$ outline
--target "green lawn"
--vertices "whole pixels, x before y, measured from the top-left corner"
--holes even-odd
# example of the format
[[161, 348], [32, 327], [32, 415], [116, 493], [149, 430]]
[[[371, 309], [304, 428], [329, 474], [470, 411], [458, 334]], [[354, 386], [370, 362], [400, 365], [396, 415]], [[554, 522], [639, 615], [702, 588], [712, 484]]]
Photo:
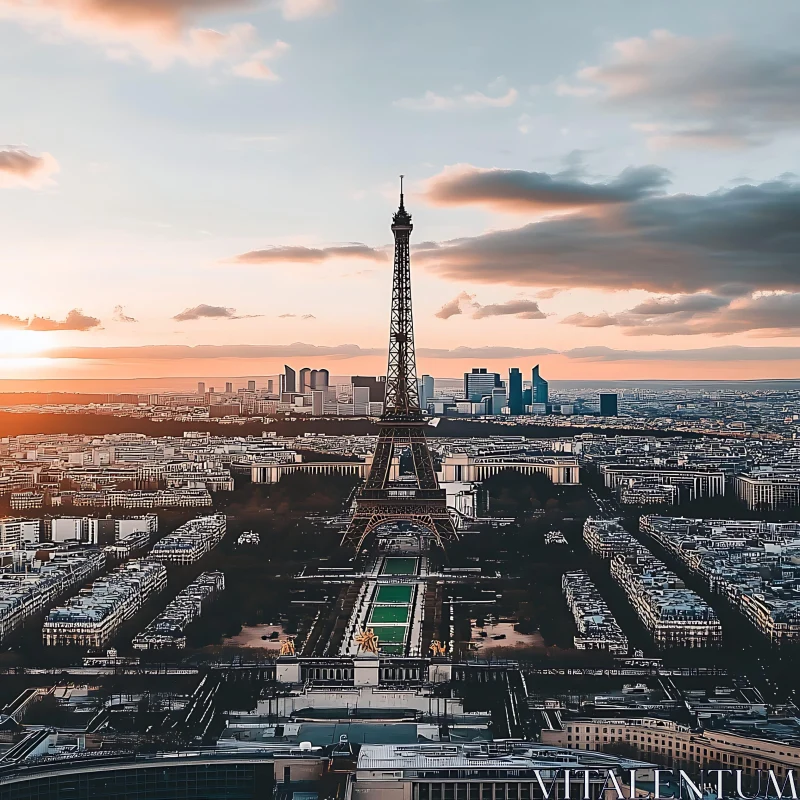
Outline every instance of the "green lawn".
[[401, 644], [405, 642], [406, 637], [407, 627], [403, 626], [389, 626], [375, 629], [374, 633], [378, 636], [379, 642], [379, 646], [384, 643], [389, 644]]
[[417, 563], [418, 559], [414, 558], [394, 557], [387, 557], [384, 561], [381, 573], [391, 575], [415, 575], [417, 571]]
[[374, 606], [370, 616], [370, 623], [407, 623], [409, 616], [409, 606]]
[[413, 586], [401, 585], [384, 585], [379, 587], [376, 600], [376, 604], [389, 603], [397, 603], [406, 604], [410, 603], [412, 594]]

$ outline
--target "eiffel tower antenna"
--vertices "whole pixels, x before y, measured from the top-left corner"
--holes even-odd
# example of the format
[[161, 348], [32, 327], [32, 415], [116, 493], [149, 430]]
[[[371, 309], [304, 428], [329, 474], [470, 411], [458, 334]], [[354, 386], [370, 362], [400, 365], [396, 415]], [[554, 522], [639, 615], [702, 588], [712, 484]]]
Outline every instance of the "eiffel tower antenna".
[[[410, 274], [410, 235], [413, 229], [411, 216], [404, 207], [403, 179], [400, 175], [400, 205], [393, 217], [391, 228], [395, 239], [395, 250], [386, 391], [383, 415], [379, 423], [380, 431], [369, 474], [356, 497], [356, 505], [352, 520], [342, 540], [342, 544], [352, 544], [359, 550], [369, 535], [381, 525], [392, 522], [407, 522], [428, 531], [439, 545], [458, 538], [446, 504], [446, 493], [439, 486], [425, 434], [427, 423], [420, 408], [416, 372]], [[403, 448], [411, 451], [414, 482], [398, 482], [399, 456]]]

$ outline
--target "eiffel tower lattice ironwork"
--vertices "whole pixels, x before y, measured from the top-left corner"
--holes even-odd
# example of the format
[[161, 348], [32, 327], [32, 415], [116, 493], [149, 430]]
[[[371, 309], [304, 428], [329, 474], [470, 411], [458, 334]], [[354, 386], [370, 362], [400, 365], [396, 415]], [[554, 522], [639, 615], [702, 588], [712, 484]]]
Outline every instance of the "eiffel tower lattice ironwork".
[[[371, 468], [364, 485], [358, 492], [353, 516], [341, 544], [353, 544], [359, 550], [368, 536], [379, 526], [391, 522], [408, 522], [428, 531], [439, 545], [457, 538], [453, 522], [447, 509], [446, 494], [439, 486], [425, 434], [427, 423], [420, 408], [416, 372], [410, 276], [410, 253], [411, 215], [405, 210], [401, 175], [400, 205], [393, 217], [392, 231], [395, 239], [395, 250], [388, 364], [384, 410], [379, 424], [380, 430]], [[396, 481], [393, 475], [393, 467], [400, 452], [407, 449], [411, 454], [414, 481]]]

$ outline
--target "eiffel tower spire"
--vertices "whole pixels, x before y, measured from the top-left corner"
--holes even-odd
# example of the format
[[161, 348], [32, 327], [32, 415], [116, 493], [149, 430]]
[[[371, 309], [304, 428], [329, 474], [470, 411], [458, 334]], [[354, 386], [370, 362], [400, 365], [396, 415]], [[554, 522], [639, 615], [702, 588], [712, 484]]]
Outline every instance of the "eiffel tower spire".
[[[388, 363], [384, 411], [379, 423], [380, 430], [371, 468], [364, 485], [357, 494], [354, 515], [341, 544], [354, 544], [359, 550], [366, 539], [377, 527], [390, 522], [407, 522], [428, 531], [440, 546], [445, 541], [457, 538], [446, 504], [446, 494], [439, 486], [425, 434], [426, 423], [419, 405], [415, 358], [410, 269], [410, 235], [413, 229], [411, 218], [404, 205], [403, 180], [401, 175], [400, 203], [391, 225], [395, 243]], [[414, 482], [397, 480], [399, 456], [404, 448], [411, 451]]]

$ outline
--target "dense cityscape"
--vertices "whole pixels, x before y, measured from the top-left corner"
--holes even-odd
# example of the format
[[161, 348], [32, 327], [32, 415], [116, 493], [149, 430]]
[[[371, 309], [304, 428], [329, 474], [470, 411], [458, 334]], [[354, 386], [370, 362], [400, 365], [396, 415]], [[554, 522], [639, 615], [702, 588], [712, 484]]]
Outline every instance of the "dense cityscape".
[[0, 181], [0, 800], [800, 800], [800, 177], [796, 166], [800, 125], [800, 5], [787, 0], [654, 3], [440, 0], [0, 0], [0, 143]]
[[0, 782], [18, 797], [106, 792], [103, 774], [136, 787], [161, 776], [166, 794], [185, 779], [193, 796], [296, 797], [523, 798], [538, 797], [540, 775], [585, 771], [585, 797], [603, 794], [602, 770], [625, 781], [629, 794], [660, 780], [658, 769], [738, 769], [737, 787], [758, 788], [761, 771], [788, 780], [800, 754], [799, 682], [791, 661], [800, 651], [800, 454], [796, 392], [791, 388], [637, 387], [596, 392], [550, 385], [536, 365], [528, 382], [516, 367], [505, 377], [478, 366], [457, 381], [414, 375], [408, 245], [412, 224], [402, 196], [392, 226], [397, 246], [388, 375], [332, 381], [327, 369], [294, 369], [221, 392], [199, 380], [196, 394], [4, 396], [0, 455], [0, 669], [4, 669]]

